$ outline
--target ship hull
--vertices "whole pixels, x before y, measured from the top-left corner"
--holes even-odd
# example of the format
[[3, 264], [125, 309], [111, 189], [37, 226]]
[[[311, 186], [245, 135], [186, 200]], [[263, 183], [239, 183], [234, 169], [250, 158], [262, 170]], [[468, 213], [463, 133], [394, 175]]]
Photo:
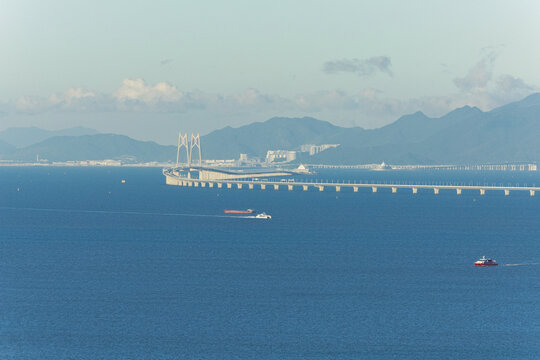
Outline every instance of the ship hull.
[[475, 267], [489, 267], [498, 266], [498, 264], [474, 264]]
[[253, 214], [254, 212], [254, 210], [224, 210], [224, 213], [229, 214]]

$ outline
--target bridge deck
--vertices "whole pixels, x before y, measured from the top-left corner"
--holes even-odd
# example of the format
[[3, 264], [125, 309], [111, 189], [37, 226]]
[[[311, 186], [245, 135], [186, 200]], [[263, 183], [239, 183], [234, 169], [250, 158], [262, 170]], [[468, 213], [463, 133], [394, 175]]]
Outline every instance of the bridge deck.
[[355, 190], [362, 188], [371, 188], [374, 192], [379, 188], [391, 188], [393, 192], [399, 189], [411, 189], [416, 192], [419, 189], [430, 189], [437, 192], [440, 190], [457, 190], [458, 194], [462, 190], [478, 190], [482, 193], [488, 190], [492, 191], [494, 190], [505, 191], [505, 195], [510, 191], [529, 191], [532, 197], [536, 191], [540, 191], [540, 187], [532, 186], [518, 186], [472, 185], [448, 184], [444, 185], [434, 184], [410, 184], [378, 183], [334, 182], [284, 181], [275, 181], [247, 179], [215, 179], [211, 180], [203, 179], [194, 179], [182, 177], [172, 173], [172, 169], [164, 169], [163, 173], [167, 178], [167, 184], [183, 186], [185, 182], [189, 186], [198, 186], [202, 183], [207, 184], [207, 183], [245, 185], [252, 189], [254, 185], [272, 186], [303, 187], [313, 187], [321, 189], [324, 188], [330, 188], [334, 187], [338, 191], [344, 188], [351, 188]]

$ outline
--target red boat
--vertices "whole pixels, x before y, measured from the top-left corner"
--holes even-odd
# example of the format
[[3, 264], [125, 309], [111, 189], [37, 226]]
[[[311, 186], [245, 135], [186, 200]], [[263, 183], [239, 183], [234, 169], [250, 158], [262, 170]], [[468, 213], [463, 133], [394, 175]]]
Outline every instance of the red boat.
[[474, 266], [478, 267], [497, 266], [498, 266], [497, 262], [494, 260], [490, 258], [486, 258], [484, 255], [483, 257], [474, 263]]
[[225, 208], [224, 213], [231, 214], [251, 214], [255, 212], [256, 211], [252, 209], [240, 210], [230, 210], [226, 209]]

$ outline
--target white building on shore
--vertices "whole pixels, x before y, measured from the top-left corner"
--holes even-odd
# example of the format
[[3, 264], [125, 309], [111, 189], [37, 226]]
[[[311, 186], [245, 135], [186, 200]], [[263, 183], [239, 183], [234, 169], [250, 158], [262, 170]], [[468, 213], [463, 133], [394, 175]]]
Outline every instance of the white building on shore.
[[269, 163], [278, 161], [281, 162], [288, 162], [293, 161], [295, 160], [297, 156], [297, 152], [296, 151], [284, 150], [268, 150], [267, 153], [266, 158], [266, 162]]
[[305, 144], [300, 147], [300, 151], [303, 152], [308, 152], [310, 156], [314, 155], [318, 153], [326, 150], [330, 148], [336, 148], [341, 144], [325, 144], [319, 145], [309, 144]]

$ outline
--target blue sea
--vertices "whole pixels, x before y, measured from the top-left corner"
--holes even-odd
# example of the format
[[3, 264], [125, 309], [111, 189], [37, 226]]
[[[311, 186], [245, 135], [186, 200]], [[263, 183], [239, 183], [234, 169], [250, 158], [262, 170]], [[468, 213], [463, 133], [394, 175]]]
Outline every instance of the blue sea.
[[[458, 197], [454, 191], [442, 191], [438, 196], [425, 189], [415, 195], [404, 189], [393, 195], [388, 189], [335, 192], [331, 187], [322, 192], [193, 188], [166, 186], [160, 168], [0, 167], [0, 359], [467, 359], [540, 359], [540, 194], [487, 192], [485, 196], [468, 190]], [[323, 170], [312, 178], [354, 181], [520, 184], [540, 184], [539, 173], [423, 171], [380, 172]], [[271, 221], [225, 216], [223, 209], [253, 208], [273, 215]], [[496, 259], [500, 265], [495, 268], [475, 268], [472, 263], [483, 255]]]

